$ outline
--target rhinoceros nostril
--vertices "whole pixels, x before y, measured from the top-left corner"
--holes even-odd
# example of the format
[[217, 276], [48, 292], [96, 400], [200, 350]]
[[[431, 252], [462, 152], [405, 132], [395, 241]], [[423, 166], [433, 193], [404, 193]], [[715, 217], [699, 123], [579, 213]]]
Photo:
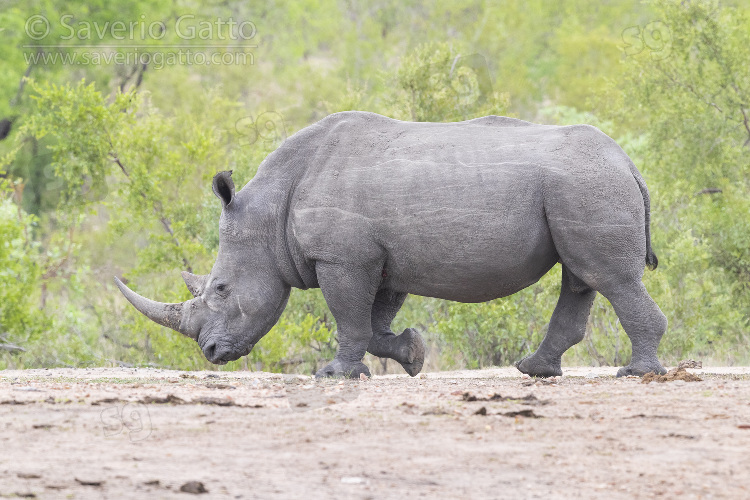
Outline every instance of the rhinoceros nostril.
[[216, 348], [216, 343], [211, 341], [210, 341], [203, 347], [203, 351], [205, 356], [209, 361], [213, 361]]

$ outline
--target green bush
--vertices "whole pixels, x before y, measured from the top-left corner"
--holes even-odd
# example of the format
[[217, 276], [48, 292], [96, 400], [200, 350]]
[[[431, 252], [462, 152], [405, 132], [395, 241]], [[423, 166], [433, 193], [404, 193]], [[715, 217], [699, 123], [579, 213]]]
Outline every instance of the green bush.
[[41, 335], [51, 324], [38, 305], [40, 287], [42, 283], [42, 258], [40, 242], [34, 240], [34, 228], [38, 221], [33, 215], [26, 214], [11, 198], [23, 189], [22, 184], [12, 184], [6, 179], [0, 177], [0, 368], [16, 365], [23, 350], [28, 350], [30, 344], [40, 340]]
[[[223, 15], [257, 20], [260, 48], [253, 66], [177, 66], [159, 69], [130, 66], [27, 65], [23, 55], [25, 11], [45, 10], [51, 20], [70, 10], [70, 2], [32, 2], [0, 12], [5, 42], [0, 49], [0, 119], [14, 118], [11, 134], [0, 142], [0, 156], [7, 155], [0, 174], [0, 342], [22, 346], [27, 352], [0, 352], [0, 367], [132, 364], [192, 369], [212, 368], [193, 341], [148, 321], [132, 309], [112, 284], [111, 275], [123, 276], [137, 292], [161, 301], [182, 301], [189, 297], [178, 272], [187, 269], [200, 274], [210, 271], [217, 250], [219, 206], [209, 185], [216, 171], [232, 169], [238, 187], [253, 178], [259, 163], [288, 135], [337, 110], [362, 109], [410, 120], [455, 121], [491, 114], [516, 116], [550, 124], [592, 123], [614, 138], [635, 161], [648, 183], [652, 200], [652, 241], [661, 265], [643, 280], [670, 323], [659, 353], [668, 364], [689, 356], [719, 363], [743, 363], [750, 359], [748, 329], [750, 318], [750, 131], [748, 127], [750, 26], [747, 7], [705, 2], [656, 1], [652, 3], [581, 0], [562, 5], [516, 1], [463, 5], [447, 2], [385, 5], [375, 11], [361, 4], [325, 4], [326, 16], [308, 17], [312, 5], [275, 4], [259, 11], [236, 2], [196, 11], [196, 20]], [[430, 343], [428, 369], [507, 364], [534, 350], [543, 336], [558, 296], [559, 266], [538, 283], [511, 297], [482, 304], [461, 304], [410, 296], [394, 323], [394, 331], [417, 326]], [[336, 326], [319, 291], [294, 291], [282, 319], [250, 355], [221, 369], [258, 369], [309, 373], [331, 358], [336, 348]], [[599, 295], [594, 304], [584, 341], [565, 355], [564, 363], [621, 365], [629, 362], [630, 344], [607, 300]], [[136, 19], [143, 11], [148, 22], [170, 17], [170, 9], [149, 0], [124, 1], [117, 11]], [[86, 14], [93, 21], [111, 21], [114, 11], [102, 5]], [[289, 20], [307, 20], [303, 30], [290, 28]], [[659, 25], [658, 38], [645, 28]], [[21, 82], [28, 70], [35, 81]], [[169, 32], [164, 42], [180, 42]]]

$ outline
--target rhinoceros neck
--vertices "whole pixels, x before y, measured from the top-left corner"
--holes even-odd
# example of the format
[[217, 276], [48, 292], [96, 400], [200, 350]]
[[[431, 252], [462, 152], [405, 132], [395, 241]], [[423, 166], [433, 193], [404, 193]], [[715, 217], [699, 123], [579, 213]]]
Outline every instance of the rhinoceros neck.
[[254, 235], [247, 240], [266, 245], [272, 252], [280, 278], [289, 286], [305, 289], [314, 286], [308, 279], [303, 279], [298, 265], [303, 265], [300, 251], [288, 231], [288, 219], [291, 200], [299, 179], [304, 173], [305, 164], [298, 158], [291, 157], [283, 146], [266, 158], [259, 168], [258, 173], [237, 195], [237, 201], [249, 218], [254, 220], [244, 222]]

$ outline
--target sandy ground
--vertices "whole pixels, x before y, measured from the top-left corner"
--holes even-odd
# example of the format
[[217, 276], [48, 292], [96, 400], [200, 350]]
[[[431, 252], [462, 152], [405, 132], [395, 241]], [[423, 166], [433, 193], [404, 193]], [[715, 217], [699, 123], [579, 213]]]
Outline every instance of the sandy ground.
[[750, 498], [750, 368], [710, 368], [692, 371], [704, 381], [642, 384], [640, 378], [614, 379], [615, 368], [567, 368], [564, 377], [543, 382], [525, 378], [512, 368], [422, 374], [419, 378], [382, 376], [363, 381], [316, 381], [309, 377], [247, 372], [180, 372], [164, 370], [103, 368], [14, 371], [0, 372], [0, 497], [73, 498], [405, 498]]

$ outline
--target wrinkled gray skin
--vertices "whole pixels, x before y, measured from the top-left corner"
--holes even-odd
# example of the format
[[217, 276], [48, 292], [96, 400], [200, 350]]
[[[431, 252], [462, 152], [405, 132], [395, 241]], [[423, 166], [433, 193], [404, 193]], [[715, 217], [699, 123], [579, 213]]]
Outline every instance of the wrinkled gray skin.
[[362, 362], [365, 352], [397, 360], [412, 377], [420, 371], [424, 358], [424, 342], [413, 328], [395, 336], [389, 327], [408, 293], [463, 302], [481, 302], [511, 295], [536, 282], [559, 261], [563, 267], [561, 294], [544, 339], [537, 351], [516, 364], [521, 372], [536, 376], [561, 375], [562, 353], [582, 340], [596, 291], [609, 299], [632, 343], [632, 362], [618, 372], [618, 376], [665, 372], [655, 353], [668, 322], [641, 282], [645, 264], [657, 265], [649, 240], [649, 196], [644, 181], [631, 160], [611, 138], [590, 125], [546, 126], [509, 118], [491, 116], [458, 123], [410, 123], [362, 112], [336, 113], [294, 135], [262, 163], [255, 178], [236, 194], [230, 172], [217, 173], [212, 188], [223, 204], [218, 258], [209, 276], [183, 275], [195, 298], [182, 304], [163, 304], [140, 297], [117, 280], [118, 286], [135, 307], [152, 319], [198, 341], [208, 360], [219, 365], [246, 355], [280, 318], [292, 286], [303, 289], [320, 287], [338, 326], [339, 348], [334, 360], [316, 375], [357, 377], [370, 372]]

